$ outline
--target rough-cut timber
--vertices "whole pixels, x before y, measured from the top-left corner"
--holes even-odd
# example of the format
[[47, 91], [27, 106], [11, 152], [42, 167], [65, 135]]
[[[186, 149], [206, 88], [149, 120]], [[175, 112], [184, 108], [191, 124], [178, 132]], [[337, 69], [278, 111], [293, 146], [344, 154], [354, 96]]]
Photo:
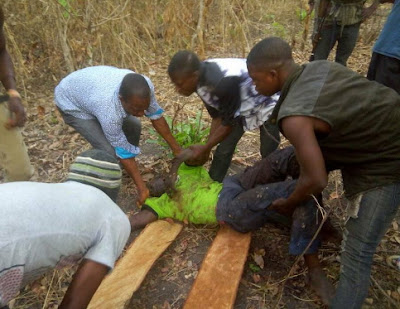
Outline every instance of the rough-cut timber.
[[159, 220], [148, 225], [133, 242], [127, 250], [124, 256], [118, 262], [115, 268], [110, 275], [105, 278], [93, 297], [88, 307], [92, 309], [115, 309], [124, 308], [125, 304], [129, 302], [133, 294], [139, 287], [148, 272], [154, 263], [178, 235], [182, 229], [182, 225], [161, 220]]
[[222, 226], [207, 253], [194, 284], [185, 303], [184, 309], [224, 309], [233, 308], [239, 283], [241, 278], [244, 266], [247, 256], [251, 239], [251, 233], [242, 234], [226, 226]]

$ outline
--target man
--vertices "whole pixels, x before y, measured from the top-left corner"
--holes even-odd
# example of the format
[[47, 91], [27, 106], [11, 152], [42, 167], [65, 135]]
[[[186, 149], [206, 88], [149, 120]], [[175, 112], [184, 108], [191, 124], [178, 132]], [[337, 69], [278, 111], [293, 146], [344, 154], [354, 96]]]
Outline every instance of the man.
[[115, 203], [121, 181], [121, 172], [117, 159], [101, 150], [89, 150], [78, 156], [72, 165], [66, 183], [58, 183], [15, 182], [0, 185], [0, 195], [2, 199], [0, 210], [0, 278], [0, 308], [6, 305], [26, 284], [52, 269], [81, 263], [69, 287], [59, 308], [85, 308], [106, 274], [113, 268], [115, 261], [121, 253], [130, 233], [129, 220]]
[[384, 3], [388, 2], [394, 4], [383, 29], [378, 38], [373, 48], [373, 52], [368, 72], [367, 79], [374, 80], [395, 90], [400, 94], [400, 29], [399, 25], [400, 15], [400, 0], [381, 0], [380, 3]]
[[279, 125], [281, 131], [295, 147], [297, 159], [300, 165], [300, 176], [295, 189], [289, 197], [275, 200], [271, 208], [283, 213], [291, 213], [298, 204], [309, 199], [311, 194], [318, 194], [326, 187], [328, 170], [341, 169], [345, 192], [351, 203], [348, 213], [349, 217], [345, 227], [339, 284], [331, 308], [360, 308], [367, 294], [373, 256], [377, 246], [391, 223], [400, 205], [400, 141], [398, 137], [400, 133], [400, 96], [393, 90], [377, 83], [372, 82], [343, 66], [330, 61], [317, 61], [301, 66], [297, 65], [293, 60], [290, 46], [280, 38], [267, 38], [255, 45], [249, 54], [247, 60], [248, 69], [258, 92], [268, 95], [281, 90], [281, 96], [270, 119]]
[[262, 96], [257, 94], [248, 75], [244, 59], [213, 59], [201, 62], [195, 53], [188, 51], [178, 51], [171, 60], [168, 69], [168, 73], [178, 92], [183, 95], [189, 96], [195, 91], [203, 102], [212, 118], [210, 133], [206, 145], [195, 145], [190, 147], [194, 152], [191, 164], [201, 165], [206, 162], [213, 147], [219, 144], [214, 154], [212, 163], [209, 172], [212, 179], [221, 183], [228, 170], [235, 148], [245, 131], [260, 128], [260, 151], [263, 158], [276, 149], [280, 141], [279, 132], [277, 127], [266, 122], [278, 98], [276, 94], [269, 97]]
[[375, 0], [370, 7], [364, 9], [365, 0], [310, 0], [309, 3], [312, 9], [315, 3], [315, 10], [314, 31], [312, 37], [313, 48], [311, 60], [326, 60], [337, 41], [337, 48], [335, 61], [345, 66], [347, 65], [347, 61], [355, 47], [358, 36], [361, 23], [372, 15], [378, 6], [379, 1]]
[[21, 97], [16, 88], [15, 75], [11, 58], [6, 48], [6, 43], [3, 30], [4, 22], [4, 16], [2, 8], [0, 6], [0, 80], [6, 90], [8, 97], [8, 104], [5, 102], [0, 102], [0, 164], [5, 170], [5, 181], [16, 181], [29, 180], [33, 173], [33, 168], [30, 163], [26, 147], [22, 137], [20, 128], [25, 124], [26, 116], [24, 108], [21, 101]]
[[140, 174], [135, 158], [140, 153], [139, 144], [141, 125], [137, 117], [145, 116], [149, 118], [157, 132], [166, 140], [175, 155], [180, 152], [180, 147], [172, 135], [163, 115], [163, 109], [158, 105], [154, 93], [154, 87], [149, 78], [129, 70], [106, 66], [97, 66], [83, 69], [74, 72], [65, 77], [55, 89], [55, 101], [66, 123], [74, 128], [95, 148], [101, 149], [118, 157], [122, 165], [135, 182], [138, 192], [138, 203], [142, 204], [148, 196], [148, 190]]
[[[273, 222], [290, 226], [290, 220], [274, 211], [269, 210], [270, 203], [279, 197], [289, 196], [295, 186], [296, 180], [287, 180], [288, 175], [293, 178], [298, 177], [299, 167], [292, 146], [281, 150], [276, 151], [241, 174], [225, 178], [223, 184], [212, 180], [204, 168], [182, 165], [179, 169], [179, 175], [174, 194], [164, 194], [159, 197], [147, 199], [140, 213], [134, 215], [130, 218], [132, 230], [136, 230], [157, 219], [170, 218], [197, 224], [227, 224], [239, 232], [246, 232], [258, 229], [268, 222]], [[312, 239], [318, 227], [319, 217], [317, 208], [313, 200], [298, 205], [291, 224], [291, 239], [289, 248], [290, 254], [297, 255], [301, 254]], [[304, 257], [309, 271], [310, 284], [325, 304], [329, 303], [333, 293], [333, 288], [325, 276], [318, 259], [319, 238], [311, 244]], [[163, 181], [154, 181], [150, 191], [160, 195], [163, 185], [166, 185], [167, 179]]]

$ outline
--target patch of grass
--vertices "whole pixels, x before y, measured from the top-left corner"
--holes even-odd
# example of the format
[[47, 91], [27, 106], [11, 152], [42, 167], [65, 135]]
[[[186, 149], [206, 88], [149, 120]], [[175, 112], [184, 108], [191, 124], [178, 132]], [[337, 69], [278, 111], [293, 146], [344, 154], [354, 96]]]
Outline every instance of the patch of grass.
[[[210, 131], [210, 128], [205, 126], [202, 120], [202, 115], [203, 111], [202, 109], [197, 112], [195, 119], [188, 119], [187, 122], [180, 122], [174, 123], [173, 119], [168, 116], [164, 116], [169, 126], [174, 137], [180, 146], [184, 148], [187, 148], [192, 145], [202, 143], [206, 141]], [[165, 148], [169, 148], [168, 144], [165, 141], [153, 128], [150, 128], [150, 132], [152, 136], [156, 137], [155, 139], [151, 139], [146, 142], [152, 143], [156, 143], [160, 145]]]

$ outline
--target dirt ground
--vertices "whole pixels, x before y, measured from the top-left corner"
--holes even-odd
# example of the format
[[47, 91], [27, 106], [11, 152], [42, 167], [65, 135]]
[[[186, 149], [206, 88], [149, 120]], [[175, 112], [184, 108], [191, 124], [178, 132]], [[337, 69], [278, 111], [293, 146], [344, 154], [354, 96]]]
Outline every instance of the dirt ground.
[[[321, 308], [322, 304], [306, 283], [306, 272], [302, 262], [295, 266], [295, 274], [288, 279], [288, 274], [296, 258], [288, 254], [289, 231], [273, 225], [268, 225], [253, 233], [250, 250], [237, 296], [234, 309], [289, 308]], [[129, 308], [160, 309], [181, 308], [192, 284], [201, 266], [201, 262], [217, 232], [218, 226], [201, 226], [187, 225], [174, 242], [156, 262], [138, 291], [133, 295]], [[54, 107], [51, 87], [40, 87], [40, 91], [30, 90], [26, 99], [29, 103], [27, 124], [24, 130], [25, 140], [29, 149], [29, 154], [37, 171], [34, 180], [45, 182], [58, 182], [64, 179], [70, 163], [78, 153], [91, 147], [74, 130], [65, 125]], [[400, 233], [397, 221], [393, 223], [376, 252], [372, 272], [372, 280], [365, 308], [400, 308], [400, 272], [386, 264], [386, 258], [399, 253]], [[66, 289], [74, 271], [73, 269], [54, 272], [44, 277], [33, 285], [27, 286], [10, 306], [15, 309], [30, 308], [56, 308]], [[195, 96], [185, 99], [176, 95], [165, 73], [167, 63], [160, 63], [155, 66], [150, 76], [156, 86], [156, 95], [169, 116], [175, 115], [176, 106], [186, 104], [180, 114], [177, 120], [182, 121], [194, 117], [201, 103]], [[142, 154], [138, 159], [144, 179], [147, 181], [168, 168], [168, 152], [145, 141], [156, 138], [149, 133], [150, 123], [144, 119], [142, 134]], [[331, 210], [331, 218], [339, 227], [343, 225], [345, 214], [345, 201], [342, 195], [340, 174], [336, 172], [330, 176], [330, 183], [324, 194], [325, 207]], [[229, 174], [237, 173], [260, 158], [258, 147], [258, 131], [245, 134], [239, 144]], [[327, 276], [335, 285], [338, 281], [340, 262], [340, 246], [336, 243], [323, 243], [320, 252], [320, 258]], [[372, 42], [360, 41], [349, 63], [349, 67], [365, 75], [367, 70]], [[119, 205], [127, 213], [137, 212], [135, 189], [131, 179], [124, 175], [122, 188], [119, 199]], [[295, 59], [305, 63], [309, 54], [307, 47], [304, 51], [294, 50]], [[260, 268], [254, 259], [254, 255], [262, 255], [264, 262], [264, 269]], [[209, 118], [204, 115], [204, 121], [209, 123]], [[287, 146], [287, 142], [283, 142], [281, 147]]]

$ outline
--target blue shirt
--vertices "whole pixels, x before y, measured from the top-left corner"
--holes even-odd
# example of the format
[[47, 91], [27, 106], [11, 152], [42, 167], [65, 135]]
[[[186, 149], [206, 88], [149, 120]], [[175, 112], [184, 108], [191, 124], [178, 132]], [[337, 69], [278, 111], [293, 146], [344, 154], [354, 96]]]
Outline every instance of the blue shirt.
[[[65, 113], [81, 119], [97, 119], [99, 122], [107, 139], [115, 149], [118, 157], [124, 159], [134, 157], [140, 153], [140, 148], [129, 143], [122, 129], [123, 119], [128, 116], [119, 99], [119, 91], [121, 83], [126, 74], [135, 73], [130, 70], [117, 68], [109, 66], [97, 66], [85, 68], [74, 72], [63, 79], [55, 89], [55, 104]], [[147, 81], [151, 91], [150, 104], [144, 115], [153, 120], [159, 119], [162, 116], [163, 110], [157, 103], [154, 93], [154, 86], [148, 77], [143, 76]]]
[[393, 5], [392, 9], [389, 15], [383, 29], [378, 38], [373, 48], [373, 52], [381, 54], [390, 57], [395, 58], [400, 60], [400, 0], [396, 0]]
[[[197, 86], [197, 93], [206, 106], [212, 117], [219, 117], [224, 113], [223, 108], [237, 104], [237, 108], [231, 112], [231, 117], [239, 121], [245, 131], [259, 128], [270, 116], [279, 98], [279, 94], [274, 94], [272, 97], [260, 95], [255, 89], [253, 82], [248, 73], [246, 59], [240, 58], [226, 58], [222, 59], [211, 59], [203, 62], [201, 72], [200, 81]], [[237, 82], [224, 90], [219, 89], [223, 78], [237, 77]], [[238, 88], [236, 98], [231, 95], [227, 95], [227, 92], [235, 93], [232, 87]], [[225, 103], [224, 100], [231, 101]]]

